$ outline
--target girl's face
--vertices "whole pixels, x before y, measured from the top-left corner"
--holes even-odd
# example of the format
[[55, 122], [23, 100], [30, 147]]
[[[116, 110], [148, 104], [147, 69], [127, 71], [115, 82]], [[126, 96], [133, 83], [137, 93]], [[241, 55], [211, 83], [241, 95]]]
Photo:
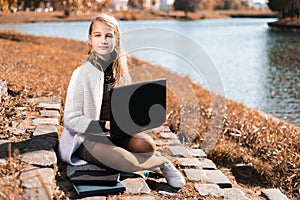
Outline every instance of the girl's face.
[[111, 54], [115, 48], [116, 44], [116, 39], [113, 28], [112, 28], [101, 22], [99, 22], [95, 21], [92, 27], [92, 32], [89, 36], [89, 42], [92, 46], [92, 50], [96, 52], [100, 58], [106, 61], [110, 59]]

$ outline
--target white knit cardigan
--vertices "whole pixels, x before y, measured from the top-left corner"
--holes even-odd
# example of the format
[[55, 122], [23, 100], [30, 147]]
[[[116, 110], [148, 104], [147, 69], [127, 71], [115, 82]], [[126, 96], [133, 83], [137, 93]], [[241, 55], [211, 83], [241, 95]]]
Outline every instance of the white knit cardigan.
[[[64, 117], [64, 129], [60, 137], [58, 151], [60, 158], [64, 161], [72, 165], [85, 165], [87, 162], [73, 155], [73, 154], [79, 147], [83, 143], [84, 139], [82, 136], [90, 131], [100, 130], [101, 130], [100, 125], [97, 121], [100, 119], [100, 114], [102, 102], [104, 78], [104, 73], [91, 64], [90, 62], [86, 61], [73, 72], [69, 85], [65, 104]], [[127, 69], [125, 74], [118, 85], [122, 85], [129, 84], [131, 81], [130, 76]], [[91, 129], [92, 124], [92, 130]]]

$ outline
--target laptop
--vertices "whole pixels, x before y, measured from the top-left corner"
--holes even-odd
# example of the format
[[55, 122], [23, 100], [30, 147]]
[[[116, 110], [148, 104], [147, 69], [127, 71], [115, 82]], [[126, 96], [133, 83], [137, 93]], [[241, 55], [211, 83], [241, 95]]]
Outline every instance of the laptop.
[[165, 122], [166, 118], [166, 79], [164, 78], [162, 79], [153, 80], [122, 86], [116, 87], [110, 90], [111, 105], [110, 106], [110, 135], [112, 136], [116, 135], [120, 133], [125, 133], [131, 135], [150, 129], [155, 128], [161, 126]]

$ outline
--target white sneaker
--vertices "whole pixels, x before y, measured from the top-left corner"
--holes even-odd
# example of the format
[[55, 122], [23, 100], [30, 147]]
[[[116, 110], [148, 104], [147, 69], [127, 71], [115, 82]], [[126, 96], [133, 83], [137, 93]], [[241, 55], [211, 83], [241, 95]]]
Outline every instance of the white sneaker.
[[161, 168], [161, 170], [163, 173], [168, 184], [173, 187], [178, 188], [182, 187], [186, 184], [185, 179], [181, 173], [176, 168], [172, 163], [168, 162], [169, 163], [164, 163]]

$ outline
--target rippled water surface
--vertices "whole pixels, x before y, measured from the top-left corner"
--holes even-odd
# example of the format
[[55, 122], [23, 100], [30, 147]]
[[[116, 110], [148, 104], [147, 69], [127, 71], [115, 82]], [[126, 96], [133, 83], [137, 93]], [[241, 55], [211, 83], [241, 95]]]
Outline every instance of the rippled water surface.
[[[194, 21], [177, 21], [173, 20], [165, 21], [120, 21], [122, 33], [132, 36], [130, 42], [140, 42], [141, 40], [149, 38], [154, 43], [159, 43], [163, 44], [165, 35], [157, 35], [150, 37], [146, 34], [142, 34], [136, 29], [155, 28], [173, 32], [187, 38], [205, 51], [214, 64], [222, 80], [225, 96], [255, 109], [258, 109], [296, 124], [300, 125], [300, 41], [300, 32], [281, 31], [268, 29], [267, 22], [275, 21], [277, 19], [249, 19], [245, 18], [241, 19], [236, 18], [234, 19], [225, 19]], [[137, 50], [133, 54], [143, 59], [160, 65], [178, 73], [191, 76], [193, 80], [207, 88], [205, 77], [198, 73], [188, 60], [176, 55], [176, 52], [189, 51], [189, 46], [184, 44], [179, 37], [172, 40], [172, 48], [179, 50], [174, 53], [163, 49], [146, 48]], [[57, 36], [76, 39], [85, 41], [87, 38], [87, 30], [90, 22], [70, 22], [68, 23], [56, 22], [44, 23], [14, 24], [0, 25], [0, 29], [7, 29], [39, 35], [52, 36]]]

